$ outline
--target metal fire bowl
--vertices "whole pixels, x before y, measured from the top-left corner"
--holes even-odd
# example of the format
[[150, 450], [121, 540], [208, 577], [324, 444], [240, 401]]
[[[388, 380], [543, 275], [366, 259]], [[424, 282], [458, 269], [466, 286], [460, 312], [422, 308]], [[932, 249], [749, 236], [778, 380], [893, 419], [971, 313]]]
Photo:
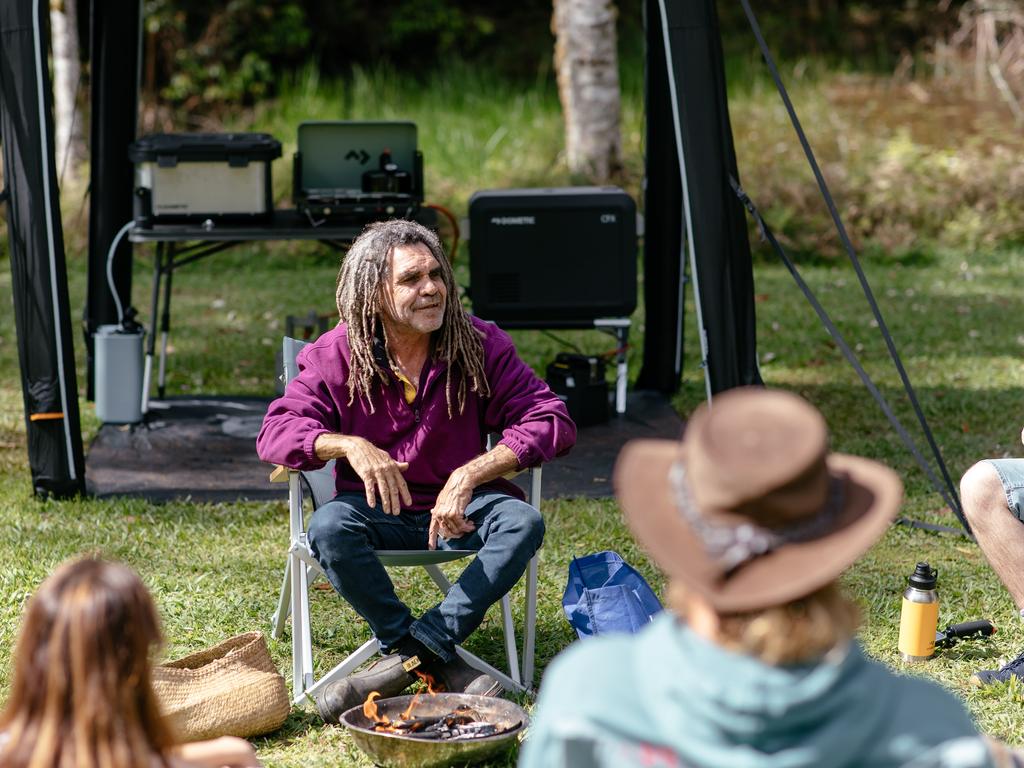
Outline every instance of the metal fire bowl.
[[[405, 735], [374, 731], [372, 722], [363, 714], [361, 705], [347, 710], [341, 717], [341, 721], [348, 729], [357, 745], [378, 765], [387, 768], [434, 768], [475, 763], [508, 750], [528, 723], [528, 715], [521, 707], [505, 699], [457, 693], [440, 693], [432, 695], [421, 695], [413, 712], [417, 717], [443, 716], [460, 706], [472, 707], [485, 721], [510, 730], [492, 736], [466, 740], [436, 741], [413, 738]], [[407, 695], [375, 700], [378, 712], [396, 721], [407, 707], [413, 697]]]

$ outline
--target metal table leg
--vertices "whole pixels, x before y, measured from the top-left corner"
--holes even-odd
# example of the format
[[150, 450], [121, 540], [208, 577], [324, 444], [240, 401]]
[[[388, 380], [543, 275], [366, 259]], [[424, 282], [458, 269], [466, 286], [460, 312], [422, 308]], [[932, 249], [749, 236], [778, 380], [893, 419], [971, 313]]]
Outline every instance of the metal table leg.
[[616, 336], [619, 342], [616, 358], [617, 367], [616, 378], [616, 412], [621, 415], [625, 413], [628, 378], [628, 365], [627, 356], [629, 325], [616, 328]]
[[625, 413], [628, 378], [628, 338], [631, 322], [630, 318], [603, 318], [594, 320], [594, 327], [599, 330], [614, 335], [617, 341], [616, 354], [616, 376], [615, 405], [616, 413], [620, 415]]
[[165, 246], [165, 242], [159, 241], [156, 245], [152, 286], [151, 307], [149, 318], [150, 328], [147, 342], [143, 380], [142, 405], [142, 413], [147, 414], [149, 403], [149, 393], [151, 380], [153, 359], [155, 351], [156, 328], [159, 309], [159, 303], [160, 287]]
[[161, 344], [158, 377], [158, 394], [161, 399], [165, 398], [166, 368], [166, 363], [170, 324], [170, 311], [172, 280], [174, 268], [174, 244], [170, 243], [168, 247], [166, 265], [166, 280], [164, 284], [164, 294], [163, 311], [161, 317]]

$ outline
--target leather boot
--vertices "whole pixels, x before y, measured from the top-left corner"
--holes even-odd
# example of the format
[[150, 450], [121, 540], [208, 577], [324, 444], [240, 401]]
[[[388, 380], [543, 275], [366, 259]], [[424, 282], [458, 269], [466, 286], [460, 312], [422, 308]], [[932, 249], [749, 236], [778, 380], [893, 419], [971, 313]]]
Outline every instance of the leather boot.
[[327, 724], [338, 724], [341, 715], [349, 709], [362, 704], [371, 692], [378, 691], [382, 699], [398, 695], [418, 678], [406, 669], [406, 662], [400, 654], [392, 654], [379, 659], [363, 671], [355, 672], [340, 680], [327, 685], [313, 697], [320, 715]]
[[431, 675], [444, 691], [485, 696], [497, 696], [502, 690], [502, 686], [495, 678], [472, 667], [456, 655], [451, 661], [424, 664], [423, 671]]

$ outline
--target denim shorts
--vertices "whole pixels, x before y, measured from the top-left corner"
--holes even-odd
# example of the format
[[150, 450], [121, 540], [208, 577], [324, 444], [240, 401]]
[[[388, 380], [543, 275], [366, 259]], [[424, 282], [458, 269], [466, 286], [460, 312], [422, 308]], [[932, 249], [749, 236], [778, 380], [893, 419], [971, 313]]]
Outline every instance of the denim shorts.
[[1009, 510], [1020, 520], [1024, 523], [1024, 459], [1014, 458], [992, 459], [986, 461], [993, 466], [1000, 478], [1005, 494]]

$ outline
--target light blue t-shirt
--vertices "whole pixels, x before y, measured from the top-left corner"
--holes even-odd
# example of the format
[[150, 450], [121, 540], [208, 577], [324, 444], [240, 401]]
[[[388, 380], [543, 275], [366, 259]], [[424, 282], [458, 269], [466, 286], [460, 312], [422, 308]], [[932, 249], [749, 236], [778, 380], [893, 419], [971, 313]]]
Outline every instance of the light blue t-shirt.
[[608, 636], [577, 642], [555, 660], [545, 674], [529, 734], [520, 754], [519, 768], [643, 767], [652, 768], [789, 768], [876, 766], [880, 767], [979, 768], [992, 765], [988, 752], [964, 706], [954, 695], [930, 681], [895, 674], [885, 666], [866, 657], [855, 642], [814, 664], [778, 667], [721, 648], [696, 635], [667, 611], [637, 635]]

